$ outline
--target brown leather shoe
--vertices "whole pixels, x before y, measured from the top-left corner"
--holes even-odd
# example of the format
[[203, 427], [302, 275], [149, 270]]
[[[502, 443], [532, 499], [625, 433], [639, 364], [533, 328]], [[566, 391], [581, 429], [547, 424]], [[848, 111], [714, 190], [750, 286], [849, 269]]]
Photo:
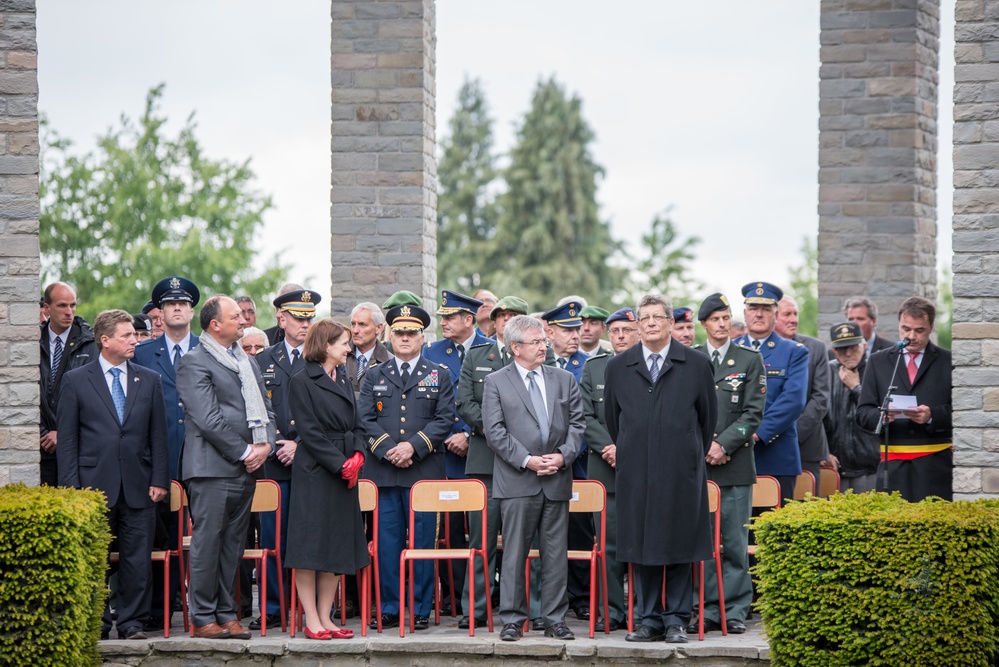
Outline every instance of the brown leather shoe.
[[215, 622], [212, 622], [203, 626], [195, 626], [194, 631], [195, 637], [211, 639], [226, 639], [230, 636], [227, 630]]
[[251, 639], [251, 633], [242, 627], [238, 619], [233, 620], [223, 624], [219, 627], [228, 633], [228, 638], [237, 639]]

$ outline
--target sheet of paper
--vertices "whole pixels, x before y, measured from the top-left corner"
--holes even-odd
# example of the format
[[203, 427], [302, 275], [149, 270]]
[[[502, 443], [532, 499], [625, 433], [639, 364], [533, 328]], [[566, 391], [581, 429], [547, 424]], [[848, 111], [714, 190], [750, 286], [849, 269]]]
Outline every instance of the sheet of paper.
[[915, 396], [909, 395], [892, 394], [890, 398], [889, 411], [894, 412], [915, 411], [918, 406], [917, 400]]

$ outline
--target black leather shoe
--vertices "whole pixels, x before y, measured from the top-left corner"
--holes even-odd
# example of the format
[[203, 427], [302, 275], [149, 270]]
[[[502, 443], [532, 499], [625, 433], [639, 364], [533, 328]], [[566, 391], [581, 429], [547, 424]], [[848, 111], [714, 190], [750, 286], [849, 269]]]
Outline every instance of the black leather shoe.
[[425, 630], [429, 628], [429, 620], [428, 616], [419, 615], [415, 615], [414, 620], [414, 626], [416, 630]]
[[665, 637], [665, 642], [670, 643], [687, 643], [687, 637], [683, 626], [676, 624], [678, 625], [671, 625], [666, 628]]
[[143, 631], [150, 632], [162, 631], [164, 627], [163, 617], [149, 617], [143, 624]]
[[586, 607], [579, 607], [574, 609], [574, 613], [579, 620], [589, 621], [590, 617], [590, 610]]
[[[278, 614], [268, 614], [266, 617], [267, 628], [280, 627], [281, 623], [281, 616]], [[255, 631], [261, 629], [261, 618], [259, 617], [249, 623], [248, 628]]]
[[742, 621], [731, 619], [727, 619], [726, 624], [726, 628], [728, 633], [733, 634], [742, 634], [746, 632], [747, 628], [744, 622]]
[[543, 618], [536, 618], [531, 620], [531, 629], [534, 631], [543, 631], [545, 628], [545, 624]]
[[[398, 615], [392, 614], [382, 614], [382, 629], [398, 627], [399, 621]], [[378, 625], [377, 620], [373, 618], [368, 627], [372, 629], [377, 629]]]
[[[720, 631], [721, 627], [720, 623], [708, 618], [704, 618], [704, 631], [705, 633], [709, 632]], [[686, 627], [686, 632], [690, 634], [699, 634], [698, 625], [698, 621], [695, 617]]]
[[[459, 620], [458, 627], [460, 629], [469, 629], [469, 624], [470, 620], [469, 616], [464, 616]], [[484, 618], [480, 619], [476, 617], [475, 622], [476, 627], [485, 627], [488, 623], [488, 619]]]
[[624, 640], [631, 642], [647, 642], [662, 641], [664, 638], [664, 633], [649, 626], [641, 625], [633, 632], [627, 634]]
[[101, 632], [101, 640], [109, 640], [110, 636], [110, 630], [108, 629], [102, 629]]
[[544, 634], [547, 637], [551, 637], [564, 640], [574, 640], [575, 636], [566, 624], [562, 622], [550, 626], [545, 629]]
[[504, 625], [499, 637], [503, 641], [518, 641], [522, 636], [521, 624], [515, 623], [509, 623]]
[[144, 640], [148, 638], [141, 626], [135, 625], [137, 626], [131, 626], [119, 632], [119, 638], [129, 640]]
[[[611, 632], [619, 630], [623, 628], [624, 624], [612, 618], [609, 624], [609, 628]], [[604, 620], [601, 619], [596, 622], [595, 627], [595, 632], [605, 632]]]

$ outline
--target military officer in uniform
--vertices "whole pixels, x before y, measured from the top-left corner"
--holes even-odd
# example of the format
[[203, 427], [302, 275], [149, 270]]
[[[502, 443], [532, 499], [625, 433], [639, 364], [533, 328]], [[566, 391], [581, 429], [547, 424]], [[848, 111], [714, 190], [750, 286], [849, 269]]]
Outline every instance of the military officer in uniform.
[[[264, 463], [264, 478], [276, 481], [281, 489], [282, 500], [281, 535], [282, 557], [286, 543], [292, 479], [292, 466], [299, 439], [291, 413], [289, 395], [291, 378], [304, 368], [304, 341], [316, 313], [316, 305], [321, 302], [321, 295], [310, 289], [301, 289], [284, 293], [273, 300], [272, 304], [281, 315], [279, 322], [284, 335], [280, 341], [259, 353], [256, 357], [275, 414], [277, 434], [276, 448]], [[267, 559], [268, 574], [267, 609], [261, 609], [261, 615], [266, 614], [267, 626], [280, 625], [279, 575], [284, 577], [284, 573], [278, 573], [274, 559]], [[260, 543], [263, 548], [274, 548], [276, 541], [276, 517], [274, 512], [260, 513]], [[249, 629], [260, 630], [261, 617], [250, 622]], [[290, 594], [290, 581], [285, 581], [284, 590]]]
[[[607, 363], [613, 355], [625, 351], [639, 342], [640, 334], [634, 309], [622, 308], [609, 316], [607, 322], [613, 353], [600, 349], [584, 363], [581, 387], [586, 423], [585, 440], [593, 455], [588, 462], [588, 478], [597, 480], [604, 484], [607, 491], [606, 518], [606, 544], [608, 579], [607, 597], [609, 608], [611, 632], [626, 626], [626, 614], [623, 588], [626, 565], [616, 560], [617, 524], [615, 481], [616, 448], [607, 430], [604, 412], [604, 385]], [[607, 619], [601, 619], [596, 626], [597, 631], [602, 632]], [[599, 534], [599, 524], [595, 522], [595, 529]]]
[[601, 338], [607, 330], [607, 320], [610, 312], [597, 306], [586, 305], [579, 313], [582, 323], [580, 334], [580, 348], [587, 356], [591, 356], [601, 351], [611, 352], [613, 347]]
[[[756, 480], [753, 436], [762, 422], [766, 400], [766, 373], [761, 354], [732, 343], [730, 335], [731, 309], [728, 299], [718, 292], [706, 297], [696, 314], [707, 334], [707, 343], [694, 347], [706, 353], [712, 362], [718, 407], [718, 417], [711, 446], [706, 457], [708, 479], [717, 483], [721, 493], [721, 533], [723, 552], [722, 572], [727, 632], [735, 634], [744, 634], [752, 600], [752, 584], [748, 569], [748, 528], [752, 507], [752, 486]], [[705, 631], [721, 630], [715, 568], [705, 567], [705, 605], [702, 611]], [[694, 621], [687, 629], [690, 634], [698, 630]]]
[[672, 333], [673, 339], [688, 347], [694, 346], [695, 332], [694, 314], [692, 309], [685, 307], [673, 308], [673, 315], [675, 324]]
[[784, 294], [778, 287], [764, 282], [753, 282], [743, 287], [747, 333], [735, 340], [737, 344], [761, 352], [767, 374], [765, 415], [754, 436], [754, 452], [757, 474], [775, 476], [780, 483], [782, 500], [793, 500], [796, 478], [802, 472], [796, 423], [805, 407], [807, 399], [809, 351], [804, 345], [783, 338], [775, 332], [777, 304]]
[[[394, 351], [393, 359], [369, 367], [364, 378], [357, 411], [369, 442], [362, 475], [379, 487], [379, 552], [381, 595], [383, 610], [382, 627], [395, 627], [400, 622], [398, 591], [400, 554], [405, 544], [408, 523], [410, 487], [418, 480], [444, 478], [444, 442], [451, 433], [455, 407], [453, 386], [448, 368], [422, 358], [424, 330], [430, 323], [430, 316], [422, 307], [405, 305], [391, 308], [386, 315]], [[433, 597], [433, 564], [422, 562], [415, 565], [415, 612], [417, 629], [427, 629]], [[431, 549], [437, 544], [436, 516], [420, 512], [416, 519], [415, 547]]]

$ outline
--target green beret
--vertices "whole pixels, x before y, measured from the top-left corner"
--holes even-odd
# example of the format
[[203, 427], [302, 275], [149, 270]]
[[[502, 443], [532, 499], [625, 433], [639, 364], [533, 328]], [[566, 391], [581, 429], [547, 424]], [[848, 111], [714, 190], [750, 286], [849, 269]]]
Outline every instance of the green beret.
[[602, 321], [606, 321], [610, 315], [610, 312], [602, 308], [595, 306], [587, 306], [580, 311], [579, 316], [582, 319], [597, 319]]
[[504, 310], [510, 311], [525, 315], [529, 314], [529, 307], [527, 302], [519, 297], [515, 296], [505, 296], [497, 302], [490, 312], [490, 319], [494, 319], [498, 312]]
[[389, 309], [396, 306], [407, 305], [423, 307], [423, 299], [411, 291], [402, 290], [396, 292], [385, 301], [382, 306], [383, 309]]

